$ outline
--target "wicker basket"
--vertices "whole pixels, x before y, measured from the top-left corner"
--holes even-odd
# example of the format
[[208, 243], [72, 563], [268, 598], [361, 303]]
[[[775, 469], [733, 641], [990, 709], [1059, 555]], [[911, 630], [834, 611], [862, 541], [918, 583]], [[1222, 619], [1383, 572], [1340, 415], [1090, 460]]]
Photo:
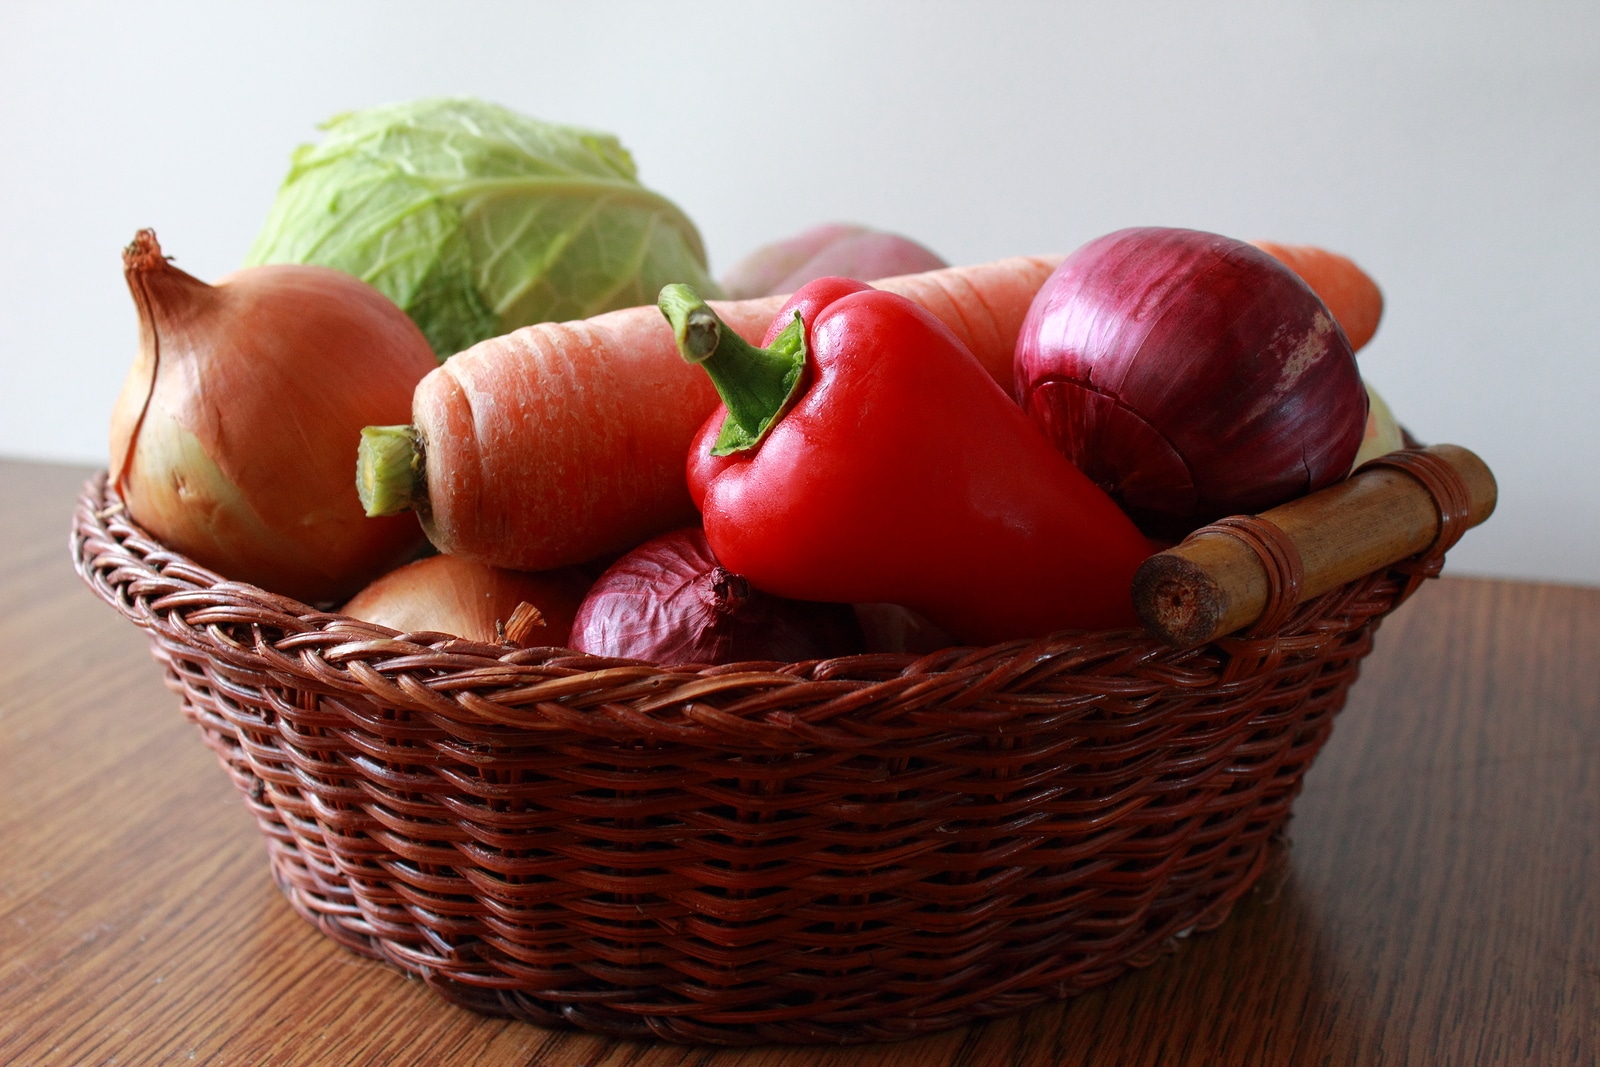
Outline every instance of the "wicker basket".
[[167, 550], [127, 520], [102, 476], [89, 484], [75, 514], [72, 545], [78, 571], [100, 596], [148, 633], [172, 689], [249, 802], [263, 830], [277, 884], [297, 911], [338, 943], [422, 977], [444, 997], [483, 1012], [622, 1035], [701, 1043], [847, 1042], [904, 1038], [1070, 996], [1155, 959], [1186, 932], [1216, 926], [1263, 871], [1271, 844], [1384, 616], [1439, 566], [1440, 557], [1371, 574], [1300, 606], [1272, 634], [1177, 652], [1138, 632], [1070, 634], [979, 649], [677, 670], [550, 649], [512, 650], [429, 634], [401, 635], [222, 578]]

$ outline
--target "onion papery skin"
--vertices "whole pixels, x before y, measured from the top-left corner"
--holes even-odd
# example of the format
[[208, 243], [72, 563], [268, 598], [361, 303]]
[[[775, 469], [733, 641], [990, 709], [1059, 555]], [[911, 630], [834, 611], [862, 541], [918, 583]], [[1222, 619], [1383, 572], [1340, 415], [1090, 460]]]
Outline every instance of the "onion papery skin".
[[595, 655], [642, 660], [664, 665], [717, 664], [751, 661], [798, 661], [830, 658], [864, 651], [864, 638], [850, 605], [792, 600], [764, 593], [722, 567], [710, 550], [701, 527], [687, 527], [655, 537], [621, 557], [598, 578], [580, 607], [572, 628], [571, 647]]
[[[506, 643], [526, 647], [565, 647], [568, 643], [573, 620], [591, 582], [575, 567], [543, 572], [519, 572], [447, 555], [434, 555], [410, 563], [379, 577], [360, 591], [342, 609], [346, 615], [408, 633], [434, 632], [486, 643]], [[536, 608], [541, 623], [523, 631], [506, 627], [522, 602]]]
[[414, 515], [377, 520], [366, 518], [355, 485], [355, 459], [363, 425], [409, 418], [414, 386], [438, 364], [420, 330], [386, 296], [350, 275], [323, 267], [284, 265], [242, 269], [210, 285], [176, 268], [163, 256], [152, 232], [145, 230], [124, 252], [124, 266], [140, 318], [140, 350], [112, 413], [110, 463], [112, 478], [132, 518], [170, 548], [225, 576], [315, 605], [340, 601], [377, 575], [415, 556], [426, 542]]
[[1149, 227], [1118, 231], [1090, 242], [1064, 260], [1037, 294], [1019, 337], [1014, 368], [1018, 402], [1058, 449], [1113, 497], [1149, 534], [1171, 538], [1225, 515], [1258, 512], [1344, 478], [1360, 444], [1367, 417], [1367, 398], [1350, 344], [1320, 299], [1292, 270], [1251, 244], [1200, 231]]

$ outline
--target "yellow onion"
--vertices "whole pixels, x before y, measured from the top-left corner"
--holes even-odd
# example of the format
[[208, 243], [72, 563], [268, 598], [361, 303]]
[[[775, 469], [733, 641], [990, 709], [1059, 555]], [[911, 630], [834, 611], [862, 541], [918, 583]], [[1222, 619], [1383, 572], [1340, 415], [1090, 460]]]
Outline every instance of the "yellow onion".
[[220, 574], [313, 604], [337, 600], [416, 553], [424, 540], [414, 515], [377, 520], [366, 518], [355, 485], [355, 463], [362, 426], [407, 419], [415, 384], [438, 363], [424, 335], [398, 307], [375, 289], [350, 275], [323, 267], [284, 265], [247, 268], [209, 285], [170, 264], [151, 230], [141, 230], [124, 252], [124, 268], [140, 319], [140, 349], [114, 408], [110, 432], [110, 474], [132, 518], [162, 542]]
[[1364, 382], [1369, 402], [1368, 416], [1360, 447], [1351, 465], [1352, 470], [1377, 457], [1406, 447], [1405, 434], [1388, 405], [1371, 385]]
[[436, 555], [409, 563], [374, 580], [344, 606], [343, 614], [404, 632], [438, 632], [481, 642], [510, 644], [523, 647], [566, 646], [576, 612], [590, 583], [580, 570], [569, 568], [543, 572], [523, 572], [503, 569], [449, 555]]

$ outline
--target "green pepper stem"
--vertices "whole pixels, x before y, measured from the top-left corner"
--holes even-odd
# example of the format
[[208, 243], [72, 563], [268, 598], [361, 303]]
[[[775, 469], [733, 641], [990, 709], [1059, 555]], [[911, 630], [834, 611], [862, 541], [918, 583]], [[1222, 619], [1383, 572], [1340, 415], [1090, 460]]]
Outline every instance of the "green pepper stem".
[[420, 510], [427, 498], [421, 438], [411, 425], [364, 426], [358, 450], [356, 480], [359, 496], [368, 517], [392, 516], [406, 510]]
[[662, 288], [657, 304], [672, 328], [682, 358], [705, 369], [729, 413], [711, 450], [715, 456], [755, 448], [796, 399], [802, 387], [806, 360], [804, 330], [798, 312], [769, 348], [757, 348], [727, 326], [693, 288], [677, 283]]

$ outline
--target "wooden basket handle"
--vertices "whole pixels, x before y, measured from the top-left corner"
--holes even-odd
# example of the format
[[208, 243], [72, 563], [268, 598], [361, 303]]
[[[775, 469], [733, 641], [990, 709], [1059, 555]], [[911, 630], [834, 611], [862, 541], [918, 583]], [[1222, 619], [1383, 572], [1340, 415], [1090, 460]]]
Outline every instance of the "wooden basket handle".
[[1397, 452], [1373, 460], [1342, 482], [1258, 515], [1229, 518], [1190, 534], [1184, 542], [1145, 561], [1133, 579], [1133, 599], [1139, 617], [1151, 634], [1177, 647], [1192, 647], [1248, 627], [1268, 631], [1298, 604], [1379, 569], [1419, 556], [1440, 557], [1465, 530], [1482, 522], [1494, 511], [1498, 492], [1492, 473], [1477, 455], [1456, 445], [1441, 444]]

